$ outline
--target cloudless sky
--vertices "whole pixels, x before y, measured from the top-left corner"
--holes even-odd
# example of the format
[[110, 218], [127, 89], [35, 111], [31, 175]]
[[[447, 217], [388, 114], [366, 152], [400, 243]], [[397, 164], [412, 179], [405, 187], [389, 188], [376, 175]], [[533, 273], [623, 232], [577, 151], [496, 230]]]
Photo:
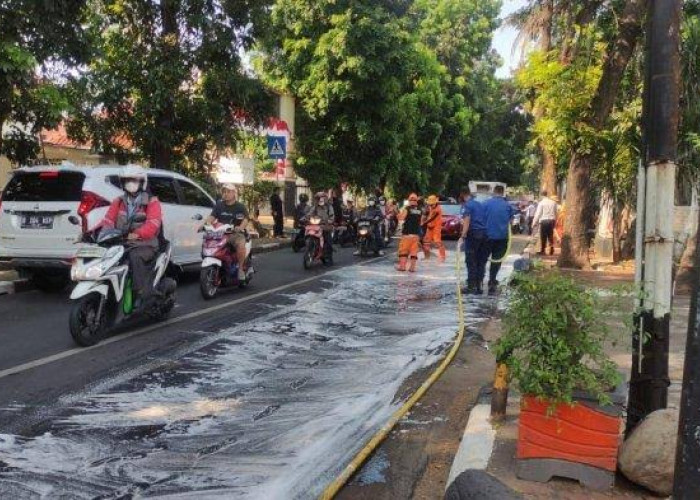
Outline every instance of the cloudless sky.
[[[495, 32], [492, 46], [503, 58], [504, 64], [496, 71], [496, 76], [500, 78], [506, 78], [511, 76], [511, 71], [516, 69], [518, 64], [520, 55], [519, 52], [513, 52], [513, 46], [517, 35], [517, 31], [510, 27], [502, 26]], [[501, 19], [527, 4], [527, 0], [503, 0], [503, 4], [501, 10]]]

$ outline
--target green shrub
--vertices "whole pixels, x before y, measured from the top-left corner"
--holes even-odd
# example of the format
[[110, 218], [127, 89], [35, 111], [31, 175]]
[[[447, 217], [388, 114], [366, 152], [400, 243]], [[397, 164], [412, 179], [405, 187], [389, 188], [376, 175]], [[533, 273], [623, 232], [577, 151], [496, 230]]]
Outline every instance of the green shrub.
[[597, 292], [557, 272], [550, 271], [521, 275], [514, 286], [510, 302], [503, 319], [504, 334], [496, 344], [495, 352], [498, 359], [506, 362], [512, 378], [522, 393], [549, 400], [553, 406], [560, 403], [573, 403], [574, 390], [584, 391], [598, 399], [601, 404], [610, 404], [610, 399], [607, 392], [621, 381], [616, 366], [608, 357], [605, 351], [606, 345], [613, 337], [607, 322], [612, 311], [620, 306], [619, 293], [604, 298]]

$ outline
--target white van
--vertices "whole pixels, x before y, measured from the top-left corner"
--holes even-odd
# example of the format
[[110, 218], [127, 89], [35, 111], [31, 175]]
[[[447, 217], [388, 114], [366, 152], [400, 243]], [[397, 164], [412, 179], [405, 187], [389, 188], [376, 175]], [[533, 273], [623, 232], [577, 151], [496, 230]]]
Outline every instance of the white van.
[[495, 190], [496, 186], [502, 186], [505, 194], [507, 186], [505, 183], [492, 181], [469, 181], [469, 188], [471, 193], [477, 200], [482, 201], [489, 198], [493, 197]]
[[[63, 289], [69, 281], [69, 269], [83, 231], [93, 228], [102, 220], [112, 200], [123, 194], [118, 177], [122, 166], [83, 167], [66, 164], [59, 166], [45, 166], [27, 167], [14, 170], [0, 197], [0, 269], [17, 269], [22, 276], [31, 278], [37, 287], [47, 292]], [[173, 264], [182, 267], [201, 263], [201, 235], [196, 232], [203, 219], [210, 214], [215, 201], [200, 187], [185, 176], [169, 171], [148, 168], [148, 190], [160, 199], [163, 211], [164, 235], [173, 245]]]

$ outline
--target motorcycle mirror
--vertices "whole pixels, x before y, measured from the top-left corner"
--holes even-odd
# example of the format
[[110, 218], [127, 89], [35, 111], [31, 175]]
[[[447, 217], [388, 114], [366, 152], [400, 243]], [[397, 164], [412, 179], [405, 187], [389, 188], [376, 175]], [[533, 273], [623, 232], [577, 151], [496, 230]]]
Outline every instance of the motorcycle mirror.
[[80, 220], [77, 216], [73, 215], [72, 215], [68, 217], [68, 220], [71, 224], [76, 225], [80, 225]]

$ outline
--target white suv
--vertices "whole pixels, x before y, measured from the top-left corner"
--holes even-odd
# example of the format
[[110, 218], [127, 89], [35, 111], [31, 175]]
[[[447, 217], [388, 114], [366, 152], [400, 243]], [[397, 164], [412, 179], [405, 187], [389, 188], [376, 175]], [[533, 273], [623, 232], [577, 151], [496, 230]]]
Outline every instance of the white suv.
[[[66, 164], [59, 166], [24, 167], [14, 171], [0, 198], [0, 269], [15, 268], [24, 276], [32, 278], [37, 287], [48, 292], [63, 289], [68, 284], [70, 264], [79, 246], [75, 243], [80, 240], [83, 231], [92, 228], [102, 220], [111, 201], [122, 194], [118, 176], [122, 167], [116, 166], [81, 167]], [[201, 263], [201, 235], [196, 232], [203, 219], [211, 213], [214, 201], [201, 187], [184, 176], [170, 171], [148, 169], [148, 190], [159, 199], [162, 205], [165, 237], [173, 244], [173, 264], [182, 267]]]

